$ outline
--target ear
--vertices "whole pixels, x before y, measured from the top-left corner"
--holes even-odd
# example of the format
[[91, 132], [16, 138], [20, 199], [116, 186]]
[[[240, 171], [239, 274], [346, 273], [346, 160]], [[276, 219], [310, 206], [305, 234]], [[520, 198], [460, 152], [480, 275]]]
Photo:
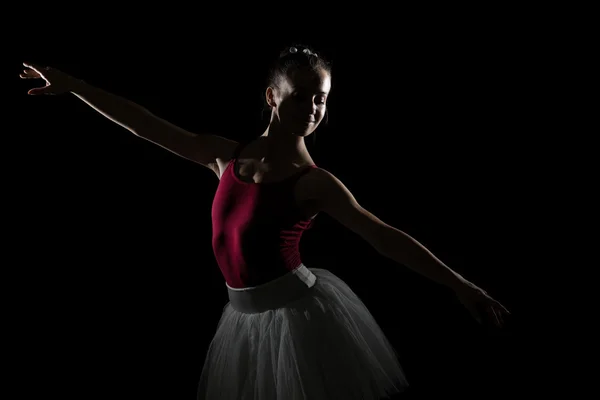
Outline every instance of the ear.
[[274, 90], [273, 88], [269, 86], [266, 90], [266, 98], [267, 104], [271, 107], [276, 107], [275, 99], [275, 95]]

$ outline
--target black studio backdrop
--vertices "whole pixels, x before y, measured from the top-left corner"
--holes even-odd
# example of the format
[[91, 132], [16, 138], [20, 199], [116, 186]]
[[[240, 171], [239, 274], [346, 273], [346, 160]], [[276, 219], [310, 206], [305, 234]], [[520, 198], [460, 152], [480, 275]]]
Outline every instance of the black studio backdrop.
[[[23, 60], [50, 65], [145, 106], [157, 115], [193, 132], [214, 132], [238, 141], [261, 135], [269, 119], [263, 108], [264, 80], [268, 62], [287, 42], [305, 42], [333, 61], [333, 83], [327, 124], [318, 128], [316, 144], [307, 139], [316, 163], [341, 178], [363, 206], [386, 222], [412, 235], [451, 267], [478, 284], [516, 314], [503, 331], [476, 324], [448, 290], [377, 254], [367, 243], [324, 214], [302, 240], [303, 259], [308, 266], [328, 268], [347, 282], [367, 304], [396, 348], [413, 387], [407, 395], [416, 398], [442, 394], [470, 397], [511, 393], [527, 360], [525, 351], [517, 347], [520, 288], [515, 277], [527, 261], [518, 256], [519, 245], [512, 235], [530, 206], [524, 193], [532, 188], [526, 167], [530, 122], [538, 111], [532, 101], [538, 71], [528, 41], [505, 30], [479, 28], [478, 36], [462, 24], [463, 30], [440, 26], [419, 30], [403, 42], [392, 36], [354, 37], [350, 40], [326, 39], [317, 35], [290, 35], [269, 41], [262, 33], [246, 40], [190, 36], [191, 29], [175, 28], [172, 34], [148, 29], [133, 36], [127, 29], [115, 36], [87, 42], [65, 41], [54, 52], [33, 44], [21, 53]], [[28, 156], [19, 160], [19, 220], [14, 234], [28, 286], [17, 302], [28, 311], [22, 318], [25, 349], [35, 355], [37, 370], [28, 372], [33, 379], [49, 379], [47, 388], [82, 394], [89, 398], [193, 398], [205, 355], [228, 295], [212, 253], [210, 209], [218, 180], [212, 172], [135, 136], [104, 118], [72, 95], [44, 97], [25, 96], [32, 82], [20, 82], [16, 100], [24, 112], [19, 123]]]

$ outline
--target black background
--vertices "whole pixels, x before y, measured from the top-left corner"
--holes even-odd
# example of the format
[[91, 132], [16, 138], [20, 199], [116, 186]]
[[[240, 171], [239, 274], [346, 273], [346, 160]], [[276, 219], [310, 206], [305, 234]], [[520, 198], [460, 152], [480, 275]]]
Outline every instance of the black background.
[[239, 22], [172, 6], [169, 11], [144, 9], [127, 15], [90, 9], [85, 18], [32, 16], [12, 66], [17, 89], [11, 101], [18, 106], [19, 145], [9, 157], [17, 174], [9, 174], [16, 211], [7, 214], [20, 264], [9, 303], [17, 321], [17, 371], [27, 371], [27, 389], [82, 398], [194, 398], [204, 356], [228, 295], [212, 253], [210, 207], [218, 181], [213, 172], [138, 138], [106, 119], [72, 95], [27, 97], [27, 89], [42, 82], [18, 81], [22, 60], [49, 65], [145, 106], [155, 114], [193, 132], [213, 132], [239, 141], [258, 136], [265, 130], [269, 115], [263, 111], [264, 80], [268, 63], [286, 44], [307, 43], [333, 62], [333, 83], [327, 124], [318, 128], [316, 144], [306, 141], [316, 163], [341, 179], [363, 206], [388, 223], [412, 235], [447, 264], [489, 292], [514, 313], [503, 330], [478, 325], [446, 289], [377, 254], [367, 243], [324, 214], [301, 242], [305, 265], [329, 269], [349, 284], [365, 302], [397, 350], [412, 386], [405, 398], [421, 399], [448, 396], [501, 398], [531, 390], [533, 349], [524, 343], [527, 313], [523, 305], [527, 280], [537, 266], [529, 250], [534, 240], [534, 224], [540, 213], [535, 194], [542, 186], [541, 165], [534, 158], [548, 138], [546, 128], [554, 124], [548, 107], [549, 46], [555, 43], [530, 14], [484, 10], [429, 10], [397, 17], [347, 17], [341, 10], [327, 18], [314, 16], [290, 25], [284, 12], [277, 17], [241, 18]]

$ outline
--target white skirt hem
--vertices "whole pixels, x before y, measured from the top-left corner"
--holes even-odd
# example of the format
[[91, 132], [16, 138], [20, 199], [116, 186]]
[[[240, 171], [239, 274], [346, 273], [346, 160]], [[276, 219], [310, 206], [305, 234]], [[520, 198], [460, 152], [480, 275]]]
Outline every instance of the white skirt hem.
[[[377, 400], [402, 391], [409, 387], [395, 351], [373, 317], [358, 296], [340, 279], [328, 270], [313, 268], [309, 269], [301, 264], [303, 278], [312, 275], [316, 278], [300, 297], [276, 308], [258, 312], [245, 312], [235, 309], [230, 302], [226, 305], [209, 348], [200, 379], [198, 400], [371, 400]], [[261, 291], [244, 291], [255, 297], [248, 301], [264, 305]]]

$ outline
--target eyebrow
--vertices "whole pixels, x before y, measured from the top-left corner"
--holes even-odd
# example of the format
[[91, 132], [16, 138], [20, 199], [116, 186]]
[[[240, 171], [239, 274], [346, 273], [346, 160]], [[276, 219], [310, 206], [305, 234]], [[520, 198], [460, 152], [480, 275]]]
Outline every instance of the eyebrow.
[[[292, 86], [292, 91], [302, 92], [306, 92], [307, 90], [304, 88], [300, 87], [296, 87]], [[323, 91], [317, 91], [316, 94], [324, 95], [328, 95], [328, 93]]]
[[[329, 93], [322, 91], [318, 91], [314, 93], [318, 94], [326, 95]], [[295, 91], [306, 92], [306, 90], [300, 89], [302, 90], [294, 89]]]

